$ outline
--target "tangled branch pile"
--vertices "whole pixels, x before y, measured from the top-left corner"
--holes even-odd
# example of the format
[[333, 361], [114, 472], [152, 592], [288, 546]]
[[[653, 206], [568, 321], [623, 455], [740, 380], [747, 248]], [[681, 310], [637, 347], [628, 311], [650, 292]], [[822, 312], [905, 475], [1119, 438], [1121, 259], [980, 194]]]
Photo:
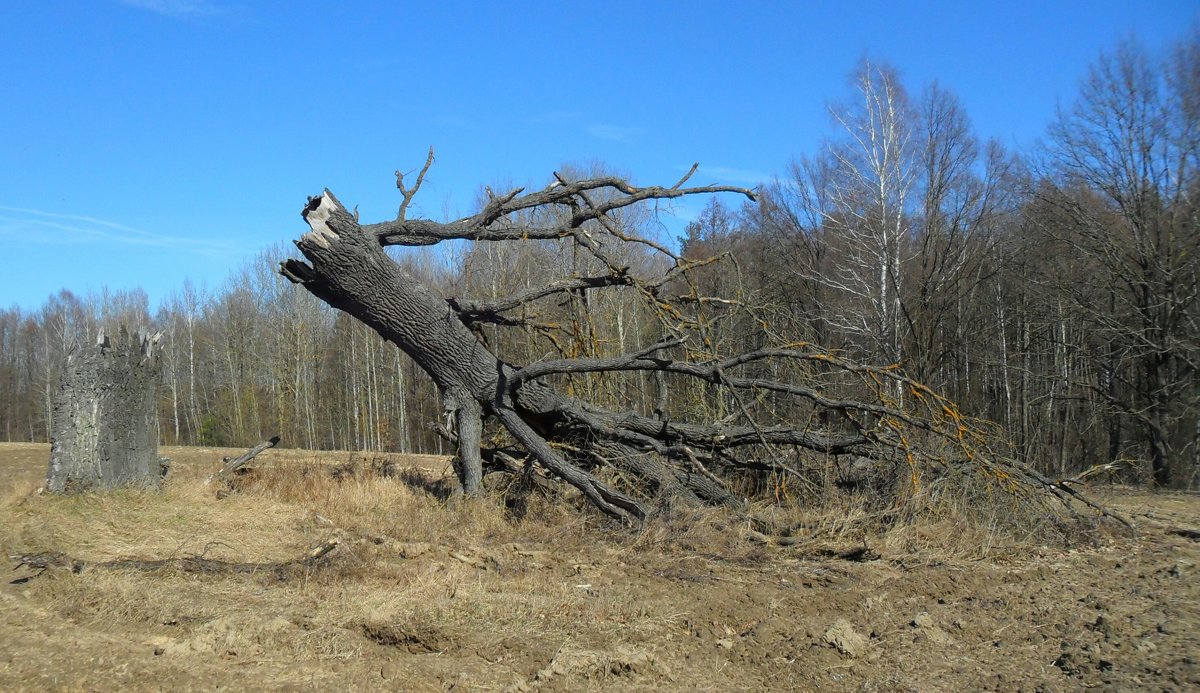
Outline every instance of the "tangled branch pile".
[[[439, 385], [447, 418], [446, 434], [457, 443], [459, 480], [467, 493], [478, 492], [486, 460], [509, 469], [538, 469], [575, 487], [598, 508], [612, 516], [643, 520], [660, 504], [744, 504], [747, 490], [782, 493], [816, 483], [831, 461], [842, 461], [862, 477], [890, 480], [893, 494], [913, 491], [927, 479], [963, 474], [1011, 493], [1050, 494], [1066, 501], [1078, 498], [1067, 485], [1050, 481], [1006, 455], [999, 432], [960, 413], [953, 403], [905, 375], [899, 364], [870, 366], [775, 331], [756, 309], [753, 293], [720, 279], [738, 275], [736, 263], [724, 256], [689, 258], [638, 229], [657, 206], [687, 196], [733, 193], [755, 201], [755, 191], [728, 186], [687, 187], [696, 167], [671, 187], [639, 187], [615, 175], [575, 179], [558, 173], [544, 190], [488, 193], [478, 213], [449, 223], [407, 218], [407, 209], [432, 161], [432, 153], [413, 188], [396, 179], [404, 198], [397, 220], [363, 225], [328, 191], [309, 200], [302, 213], [310, 228], [296, 243], [306, 260], [283, 261], [280, 272], [322, 300], [364, 322], [411, 357]], [[502, 242], [569, 259], [559, 277], [503, 295], [442, 297], [384, 251], [385, 245], [418, 246], [457, 240], [472, 241], [474, 250]], [[619, 339], [607, 339], [601, 307], [619, 301], [616, 322], [636, 323], [637, 331], [621, 328]], [[734, 287], [728, 294], [708, 291], [717, 285]]]

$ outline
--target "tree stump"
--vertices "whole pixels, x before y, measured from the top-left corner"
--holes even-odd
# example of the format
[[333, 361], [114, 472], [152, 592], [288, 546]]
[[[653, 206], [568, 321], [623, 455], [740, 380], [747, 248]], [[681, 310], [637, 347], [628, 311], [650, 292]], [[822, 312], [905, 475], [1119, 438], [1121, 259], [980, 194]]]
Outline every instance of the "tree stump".
[[95, 345], [70, 353], [64, 365], [60, 385], [52, 403], [52, 435], [47, 487], [52, 492], [77, 492], [95, 488], [106, 489], [133, 485], [156, 486], [161, 479], [156, 408], [161, 367], [159, 333], [152, 337], [139, 333], [133, 337], [122, 327], [115, 345], [102, 333]]

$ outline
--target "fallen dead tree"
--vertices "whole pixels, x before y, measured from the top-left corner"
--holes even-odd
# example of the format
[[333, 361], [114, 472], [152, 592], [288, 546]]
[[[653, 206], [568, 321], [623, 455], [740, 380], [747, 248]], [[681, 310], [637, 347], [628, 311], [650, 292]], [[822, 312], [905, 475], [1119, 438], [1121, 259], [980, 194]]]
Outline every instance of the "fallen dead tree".
[[[755, 200], [755, 191], [731, 186], [686, 186], [696, 167], [671, 187], [639, 186], [611, 175], [575, 181], [558, 174], [544, 190], [491, 193], [478, 213], [449, 223], [407, 218], [406, 210], [432, 162], [432, 153], [413, 188], [396, 179], [404, 198], [397, 219], [364, 225], [329, 190], [309, 199], [301, 214], [311, 229], [295, 242], [305, 259], [281, 262], [280, 273], [326, 303], [357, 318], [407, 354], [438, 385], [459, 458], [455, 468], [465, 493], [478, 493], [485, 463], [483, 437], [486, 421], [497, 423], [506, 435], [505, 454], [517, 469], [532, 465], [575, 488], [600, 510], [618, 518], [644, 520], [664, 504], [710, 504], [743, 507], [745, 499], [731, 489], [730, 480], [741, 473], [806, 482], [806, 459], [846, 455], [880, 462], [892, 475], [909, 476], [916, 487], [923, 475], [967, 472], [1000, 489], [1097, 507], [1065, 484], [1049, 480], [1004, 453], [995, 431], [961, 414], [955, 405], [893, 367], [875, 367], [855, 362], [811, 344], [777, 339], [744, 301], [702, 294], [693, 275], [721, 258], [687, 259], [622, 223], [620, 211], [685, 196], [729, 193]], [[584, 270], [499, 299], [443, 298], [383, 251], [387, 245], [422, 246], [452, 240], [497, 243], [565, 242], [587, 261]], [[656, 320], [657, 338], [627, 353], [574, 355], [560, 349], [561, 356], [519, 365], [498, 356], [484, 337], [482, 326], [515, 328], [559, 344], [553, 331], [566, 329], [538, 318], [556, 302], [580, 301], [597, 291], [631, 291]], [[583, 400], [560, 387], [572, 377], [643, 374], [658, 385], [652, 412]], [[761, 325], [760, 347], [725, 353], [711, 339], [710, 325], [738, 312], [748, 326]], [[686, 410], [672, 404], [671, 392], [699, 392], [713, 404]], [[624, 259], [630, 246], [657, 259], [650, 272], [634, 270]], [[830, 383], [848, 383], [865, 397], [841, 397]]]

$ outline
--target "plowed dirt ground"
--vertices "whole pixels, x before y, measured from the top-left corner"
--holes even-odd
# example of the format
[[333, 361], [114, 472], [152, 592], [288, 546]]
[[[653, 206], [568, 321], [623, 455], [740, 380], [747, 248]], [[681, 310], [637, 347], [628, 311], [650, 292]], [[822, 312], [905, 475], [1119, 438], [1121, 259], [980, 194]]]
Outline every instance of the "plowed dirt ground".
[[[0, 547], [8, 556], [58, 550], [90, 563], [84, 570], [18, 568], [0, 579], [0, 690], [406, 690], [574, 690], [1070, 691], [1083, 689], [1141, 691], [1200, 689], [1200, 545], [1200, 496], [1107, 489], [1096, 494], [1136, 522], [1136, 535], [1103, 530], [1071, 547], [991, 546], [972, 556], [936, 551], [898, 552], [868, 537], [880, 557], [862, 562], [818, 557], [803, 547], [766, 547], [749, 543], [734, 530], [680, 537], [614, 531], [548, 508], [517, 521], [494, 499], [447, 504], [439, 496], [443, 459], [272, 451], [264, 455], [257, 480], [222, 498], [201, 482], [229, 450], [165, 448], [175, 465], [163, 490], [66, 497], [38, 494], [48, 454], [46, 445], [3, 444], [0, 455]], [[95, 564], [118, 558], [195, 558], [259, 567], [248, 572], [190, 572], [177, 562], [155, 570], [107, 569]], [[329, 538], [341, 544], [320, 563], [280, 568]], [[286, 470], [291, 482], [269, 481]]]

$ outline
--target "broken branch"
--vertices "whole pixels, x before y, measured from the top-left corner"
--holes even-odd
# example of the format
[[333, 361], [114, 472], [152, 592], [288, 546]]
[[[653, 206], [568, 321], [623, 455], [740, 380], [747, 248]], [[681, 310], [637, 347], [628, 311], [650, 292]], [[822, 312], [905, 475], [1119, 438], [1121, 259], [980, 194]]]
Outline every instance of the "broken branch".
[[254, 459], [257, 455], [266, 450], [275, 446], [280, 440], [280, 436], [274, 436], [261, 442], [236, 459], [227, 460], [221, 470], [211, 475], [205, 480], [204, 485], [208, 486], [216, 479], [233, 472], [242, 467]]

